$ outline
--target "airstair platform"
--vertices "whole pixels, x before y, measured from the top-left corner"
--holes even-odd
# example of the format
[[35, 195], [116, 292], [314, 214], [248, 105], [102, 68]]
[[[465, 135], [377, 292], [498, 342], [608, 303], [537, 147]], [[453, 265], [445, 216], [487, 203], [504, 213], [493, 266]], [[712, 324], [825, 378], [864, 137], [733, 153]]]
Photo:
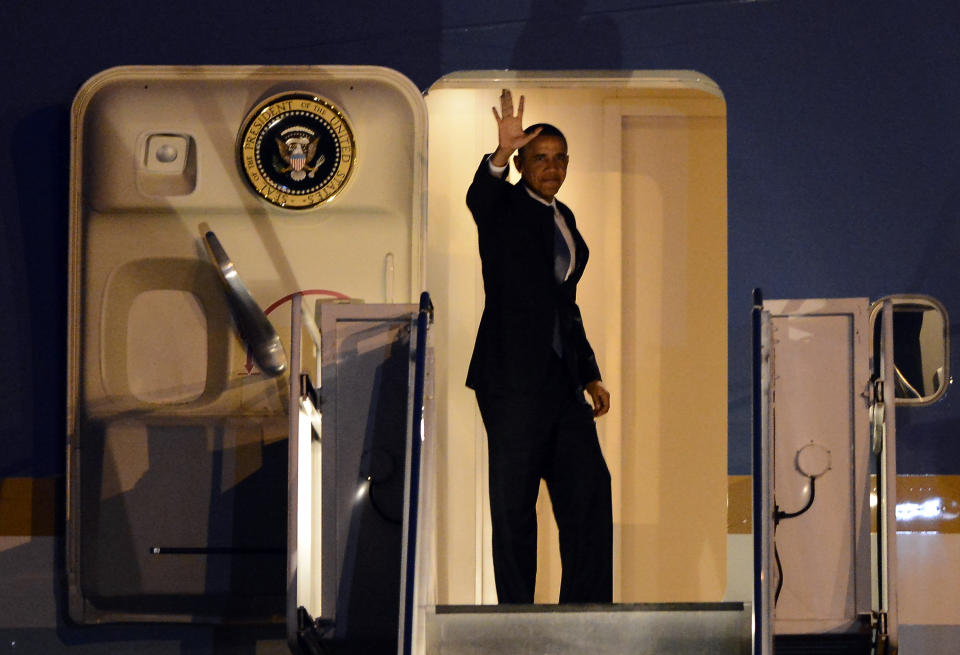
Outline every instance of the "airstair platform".
[[639, 604], [439, 606], [427, 618], [427, 655], [748, 655], [751, 649], [752, 615], [750, 604], [738, 602], [718, 603], [643, 603]]

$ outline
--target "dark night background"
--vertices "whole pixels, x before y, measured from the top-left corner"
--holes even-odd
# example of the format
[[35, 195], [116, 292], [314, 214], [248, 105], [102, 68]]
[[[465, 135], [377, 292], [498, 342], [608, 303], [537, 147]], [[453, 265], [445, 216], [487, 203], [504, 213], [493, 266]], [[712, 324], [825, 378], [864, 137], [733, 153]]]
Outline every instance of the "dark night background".
[[[397, 69], [424, 91], [443, 74], [468, 69], [694, 69], [714, 79], [725, 94], [728, 116], [730, 474], [749, 474], [751, 289], [761, 287], [767, 298], [881, 296], [893, 293], [925, 293], [939, 298], [954, 316], [960, 316], [960, 284], [954, 271], [960, 250], [960, 5], [954, 0], [772, 0], [768, 1], [616, 0], [412, 0], [403, 3], [306, 1], [209, 3], [181, 0], [80, 3], [7, 0], [0, 25], [3, 89], [0, 105], [0, 357], [0, 477], [63, 477], [64, 471], [69, 122], [72, 97], [88, 77], [116, 65], [273, 64], [373, 64]], [[899, 471], [906, 474], [960, 474], [960, 401], [955, 390], [934, 407], [899, 411]]]

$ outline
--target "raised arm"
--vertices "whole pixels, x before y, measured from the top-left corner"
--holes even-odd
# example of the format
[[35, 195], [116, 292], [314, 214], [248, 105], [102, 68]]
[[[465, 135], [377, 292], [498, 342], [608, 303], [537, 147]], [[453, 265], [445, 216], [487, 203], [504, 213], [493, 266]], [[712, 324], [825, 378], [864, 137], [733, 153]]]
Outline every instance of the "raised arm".
[[498, 146], [491, 157], [491, 163], [497, 166], [504, 166], [508, 164], [510, 156], [517, 150], [533, 140], [540, 132], [540, 128], [529, 134], [524, 133], [522, 125], [522, 119], [524, 108], [524, 96], [520, 96], [516, 114], [514, 112], [512, 95], [509, 89], [503, 89], [500, 98], [501, 109], [499, 113], [495, 107], [491, 107], [498, 126]]

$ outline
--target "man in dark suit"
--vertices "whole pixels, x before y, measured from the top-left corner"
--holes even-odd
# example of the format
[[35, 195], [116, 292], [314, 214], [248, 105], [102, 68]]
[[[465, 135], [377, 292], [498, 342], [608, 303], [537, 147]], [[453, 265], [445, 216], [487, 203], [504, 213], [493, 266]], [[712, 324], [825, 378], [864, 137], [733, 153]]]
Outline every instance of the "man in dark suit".
[[[477, 224], [485, 294], [485, 303], [466, 384], [475, 390], [488, 438], [493, 556], [499, 603], [533, 603], [536, 570], [537, 524], [535, 507], [541, 478], [546, 481], [559, 530], [562, 568], [560, 603], [612, 601], [612, 519], [610, 477], [598, 441], [594, 419], [608, 412], [611, 398], [602, 383], [594, 353], [586, 337], [576, 298], [576, 286], [586, 266], [588, 248], [577, 230], [572, 211], [554, 198], [565, 178], [568, 161], [566, 138], [553, 126], [541, 123], [522, 130], [523, 96], [514, 115], [511, 93], [505, 89], [501, 95], [501, 114], [492, 109], [498, 124], [499, 147], [482, 160], [467, 194], [467, 203]], [[510, 156], [518, 150], [513, 162], [523, 178], [514, 186], [505, 181]], [[584, 390], [591, 396], [592, 408], [585, 399]]]

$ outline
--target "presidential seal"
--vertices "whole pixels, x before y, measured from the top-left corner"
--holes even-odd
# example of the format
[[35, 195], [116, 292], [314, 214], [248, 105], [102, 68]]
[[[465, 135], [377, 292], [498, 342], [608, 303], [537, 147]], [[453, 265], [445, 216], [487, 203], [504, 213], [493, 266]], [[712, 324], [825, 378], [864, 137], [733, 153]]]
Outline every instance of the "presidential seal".
[[306, 92], [291, 92], [272, 97], [259, 104], [248, 114], [239, 133], [237, 147], [240, 167], [247, 181], [256, 193], [274, 205], [297, 210], [313, 208], [334, 198], [347, 182], [355, 162], [355, 147], [352, 129], [342, 111], [330, 102], [314, 94]]

